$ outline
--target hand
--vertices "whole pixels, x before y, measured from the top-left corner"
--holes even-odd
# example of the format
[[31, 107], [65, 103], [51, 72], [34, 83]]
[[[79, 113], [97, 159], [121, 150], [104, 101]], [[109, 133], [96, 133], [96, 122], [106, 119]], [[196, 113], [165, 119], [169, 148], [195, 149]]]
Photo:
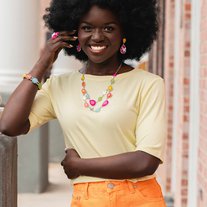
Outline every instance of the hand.
[[76, 151], [75, 149], [67, 149], [66, 151], [66, 155], [62, 162], [61, 163], [61, 164], [63, 167], [65, 173], [69, 179], [74, 179], [80, 176], [78, 169], [78, 161], [81, 159], [79, 155]]
[[60, 52], [64, 47], [68, 48], [72, 48], [73, 46], [67, 41], [76, 41], [77, 39], [76, 35], [75, 37], [74, 35], [76, 31], [69, 32], [67, 31], [63, 31], [65, 32], [60, 32], [58, 37], [54, 39], [50, 38], [48, 42], [46, 44], [44, 48], [41, 53], [41, 55], [38, 61], [38, 64], [41, 64], [43, 69], [47, 70], [50, 69], [52, 65], [56, 60]]

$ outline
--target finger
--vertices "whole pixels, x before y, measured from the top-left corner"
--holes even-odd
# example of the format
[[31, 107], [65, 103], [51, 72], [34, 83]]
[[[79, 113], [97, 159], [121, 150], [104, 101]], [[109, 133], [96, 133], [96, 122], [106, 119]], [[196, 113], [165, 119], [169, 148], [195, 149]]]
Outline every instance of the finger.
[[71, 31], [62, 31], [58, 34], [61, 36], [67, 36], [70, 35], [68, 36], [74, 35], [77, 31], [78, 30], [75, 30]]
[[[55, 40], [59, 38], [57, 37], [67, 37], [71, 38], [71, 36], [75, 36], [74, 35], [76, 32], [76, 30], [72, 30], [74, 31], [68, 31], [56, 32], [52, 33], [50, 40]], [[74, 38], [72, 37], [72, 41], [73, 39], [78, 39], [76, 37]]]
[[59, 37], [60, 41], [75, 41], [79, 38], [76, 36], [59, 36], [58, 39]]
[[64, 44], [62, 47], [62, 48], [64, 47], [71, 48], [74, 46], [72, 45], [67, 41], [75, 41], [79, 38], [76, 36], [72, 36], [74, 37], [69, 36], [71, 37], [67, 36], [63, 37], [60, 36], [54, 39], [50, 39], [48, 42], [48, 43], [50, 46], [54, 46], [55, 45], [56, 47], [56, 43], [62, 42], [66, 42], [68, 44]]
[[58, 51], [60, 50], [58, 49], [62, 50], [60, 49], [67, 47], [65, 48], [69, 48], [69, 49], [73, 47], [74, 46], [66, 42], [59, 42], [55, 43], [52, 47], [52, 50], [57, 52]]

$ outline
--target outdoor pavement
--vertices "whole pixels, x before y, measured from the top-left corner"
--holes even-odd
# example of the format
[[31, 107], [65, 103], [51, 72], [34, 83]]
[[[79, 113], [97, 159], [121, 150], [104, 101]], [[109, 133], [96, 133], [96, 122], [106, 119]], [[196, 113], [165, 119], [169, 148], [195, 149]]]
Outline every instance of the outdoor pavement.
[[49, 183], [50, 183], [46, 191], [46, 192], [39, 194], [18, 194], [18, 207], [69, 207], [70, 205], [71, 198], [72, 194], [71, 186], [69, 181], [64, 173], [64, 172], [60, 164], [56, 164], [52, 163], [50, 164], [49, 165]]

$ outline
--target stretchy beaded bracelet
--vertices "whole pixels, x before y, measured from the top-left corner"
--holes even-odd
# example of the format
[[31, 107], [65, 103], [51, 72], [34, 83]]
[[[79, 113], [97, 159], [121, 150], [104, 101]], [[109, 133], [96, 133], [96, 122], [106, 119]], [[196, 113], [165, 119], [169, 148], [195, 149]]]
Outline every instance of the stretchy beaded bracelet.
[[37, 78], [31, 76], [31, 74], [24, 74], [23, 77], [24, 79], [31, 80], [33, 84], [35, 84], [38, 88], [39, 91], [42, 87], [42, 84], [39, 82]]

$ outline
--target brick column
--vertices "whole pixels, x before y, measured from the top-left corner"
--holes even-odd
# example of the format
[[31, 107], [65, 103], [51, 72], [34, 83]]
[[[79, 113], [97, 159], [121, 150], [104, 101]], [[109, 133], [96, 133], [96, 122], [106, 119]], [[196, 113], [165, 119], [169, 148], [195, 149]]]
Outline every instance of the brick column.
[[174, 114], [173, 149], [173, 190], [175, 201], [175, 207], [187, 207], [188, 183], [188, 170], [189, 138], [189, 125], [190, 91], [190, 59], [191, 24], [191, 1], [187, 0], [179, 1], [181, 0], [176, 0], [177, 8], [176, 12], [181, 14], [175, 14], [180, 17], [178, 19], [177, 17], [175, 34], [177, 39], [175, 43], [175, 66], [175, 90], [174, 105], [176, 106], [176, 110], [174, 110]]
[[163, 172], [162, 173], [164, 176], [163, 183], [165, 188], [165, 192], [168, 194], [172, 193], [171, 192], [171, 184], [172, 178], [171, 180], [172, 175], [171, 170], [172, 172], [172, 144], [173, 122], [173, 112], [174, 106], [173, 108], [174, 88], [174, 33], [175, 11], [175, 0], [168, 0], [166, 1], [165, 24], [165, 48], [164, 63], [164, 67], [165, 71], [164, 75], [166, 90], [167, 111], [168, 119], [168, 126], [167, 141], [165, 153], [165, 160], [164, 164], [161, 168]]
[[200, 71], [200, 124], [199, 148], [198, 167], [198, 188], [199, 192], [198, 197], [198, 207], [202, 207], [207, 206], [207, 164], [206, 166], [207, 160], [207, 124], [206, 126], [207, 120], [207, 0], [201, 0], [201, 37], [200, 35], [201, 40], [200, 61], [201, 66]]

